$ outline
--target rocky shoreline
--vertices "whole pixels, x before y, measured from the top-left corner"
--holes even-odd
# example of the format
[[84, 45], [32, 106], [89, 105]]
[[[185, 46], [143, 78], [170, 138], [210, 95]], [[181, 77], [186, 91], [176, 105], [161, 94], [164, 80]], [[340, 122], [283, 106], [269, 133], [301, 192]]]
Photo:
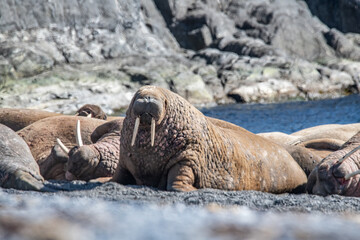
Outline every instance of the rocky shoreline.
[[[0, 107], [21, 107], [43, 109], [64, 113], [71, 113], [84, 104], [89, 103], [98, 104], [109, 114], [127, 107], [132, 95], [140, 86], [151, 84], [165, 87], [178, 93], [194, 104], [203, 105], [239, 102], [272, 102], [294, 100], [310, 100], [337, 97], [359, 92], [360, 76], [360, 31], [346, 34], [327, 26], [311, 13], [322, 15], [314, 9], [314, 2], [307, 1], [313, 12], [304, 1], [263, 0], [249, 1], [211, 1], [189, 0], [185, 1], [157, 0], [119, 1], [113, 0], [89, 2], [85, 1], [70, 1], [44, 2], [28, 1], [24, 3], [1, 0], [0, 19]], [[348, 11], [349, 6], [345, 6], [337, 12]], [[352, 1], [355, 7], [359, 5], [358, 1]]]
[[79, 182], [74, 182], [65, 184], [51, 183], [70, 191], [60, 191], [56, 193], [44, 193], [6, 189], [0, 189], [0, 237], [10, 239], [118, 239], [121, 235], [121, 239], [187, 239], [191, 238], [202, 239], [264, 239], [358, 239], [360, 202], [358, 198], [340, 196], [334, 195], [325, 197], [303, 194], [298, 195], [290, 194], [273, 194], [254, 191], [225, 191], [210, 189], [204, 189], [192, 192], [180, 193], [163, 191], [141, 186], [125, 186], [114, 183], [107, 183], [103, 185]]

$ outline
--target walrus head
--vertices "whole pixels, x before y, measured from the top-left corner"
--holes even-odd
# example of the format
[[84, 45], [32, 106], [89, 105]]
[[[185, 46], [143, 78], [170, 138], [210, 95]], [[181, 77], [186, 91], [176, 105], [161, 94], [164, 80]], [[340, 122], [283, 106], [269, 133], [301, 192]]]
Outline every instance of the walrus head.
[[102, 110], [100, 106], [95, 105], [91, 104], [86, 104], [77, 110], [77, 111], [75, 115], [77, 116], [81, 116], [100, 119], [106, 120], [107, 118], [107, 117], [106, 113]]
[[359, 148], [360, 133], [358, 133], [343, 145], [341, 149], [329, 155], [321, 161], [319, 165], [313, 170], [309, 176], [307, 187], [307, 191], [310, 193], [326, 196], [325, 195], [335, 194], [351, 196], [360, 196], [360, 177], [359, 173], [360, 165], [360, 146]]
[[155, 136], [155, 130], [156, 126], [163, 120], [166, 110], [167, 101], [165, 95], [154, 86], [150, 86], [139, 90], [134, 97], [130, 109], [129, 114], [132, 119], [135, 118], [133, 134], [132, 135], [131, 146], [135, 145], [135, 141], [138, 133], [139, 127], [146, 128], [150, 128], [150, 132], [151, 146], [154, 146]]
[[80, 125], [80, 121], [77, 122], [76, 131], [76, 139], [77, 145], [69, 150], [62, 143], [60, 139], [57, 139], [58, 146], [60, 147], [67, 157], [65, 176], [66, 180], [88, 180], [101, 177], [111, 177], [114, 171], [115, 171], [119, 155], [119, 148], [118, 150], [119, 142], [119, 129], [115, 129], [115, 127], [120, 128], [121, 122], [122, 121], [119, 120], [106, 123], [97, 128], [112, 126], [107, 134], [106, 132], [95, 144], [84, 145], [81, 136]]

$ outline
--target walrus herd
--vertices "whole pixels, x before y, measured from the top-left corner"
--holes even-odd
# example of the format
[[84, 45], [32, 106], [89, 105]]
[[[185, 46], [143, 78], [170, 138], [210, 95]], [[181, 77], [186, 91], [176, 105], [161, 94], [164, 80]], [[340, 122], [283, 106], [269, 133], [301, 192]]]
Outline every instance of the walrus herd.
[[212, 188], [226, 190], [254, 190], [275, 193], [302, 193], [306, 192], [319, 195], [340, 194], [350, 196], [360, 196], [360, 146], [360, 124], [338, 125], [325, 125], [302, 130], [294, 134], [272, 133], [254, 134], [236, 125], [206, 116], [180, 96], [166, 89], [154, 86], [144, 86], [135, 93], [124, 118], [119, 117], [108, 119], [105, 113], [97, 105], [86, 105], [79, 109], [75, 117], [35, 110], [0, 109], [0, 186], [27, 190], [48, 191], [43, 183], [51, 179], [60, 180], [113, 181], [122, 184], [144, 185], [170, 191], [192, 191], [202, 188]]

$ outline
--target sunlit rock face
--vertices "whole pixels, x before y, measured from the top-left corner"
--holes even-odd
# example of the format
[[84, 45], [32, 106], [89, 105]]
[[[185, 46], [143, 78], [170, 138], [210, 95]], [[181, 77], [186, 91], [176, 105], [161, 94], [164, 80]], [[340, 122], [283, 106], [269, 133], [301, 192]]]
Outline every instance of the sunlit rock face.
[[[0, 82], [2, 89], [0, 107], [29, 107], [69, 113], [88, 103], [100, 105], [110, 115], [114, 110], [126, 108], [134, 92], [141, 86], [151, 84], [171, 89], [195, 104], [205, 104], [239, 102], [270, 102], [294, 99], [315, 99], [333, 97], [358, 92], [358, 78], [360, 71], [360, 37], [351, 27], [356, 27], [359, 14], [356, 1], [311, 1], [306, 2], [293, 0], [219, 1], [193, 0], [179, 1], [170, 0], [44, 1], [10, 1], [0, 0]], [[313, 8], [319, 2], [327, 9], [332, 9], [326, 17], [342, 24], [336, 24], [323, 19]], [[340, 31], [355, 33], [345, 35]]]

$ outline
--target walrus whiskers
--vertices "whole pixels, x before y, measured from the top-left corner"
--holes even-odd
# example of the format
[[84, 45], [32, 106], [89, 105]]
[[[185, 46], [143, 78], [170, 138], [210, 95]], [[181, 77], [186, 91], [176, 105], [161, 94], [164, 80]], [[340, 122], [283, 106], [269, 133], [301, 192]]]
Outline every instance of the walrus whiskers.
[[56, 138], [57, 143], [64, 152], [65, 153], [68, 155], [69, 154], [69, 150], [62, 142], [58, 137], [57, 140]]
[[77, 121], [76, 130], [76, 140], [77, 144], [79, 147], [83, 146], [83, 142], [81, 137], [80, 126], [80, 120]]
[[152, 118], [151, 123], [151, 146], [154, 146], [155, 134], [155, 120], [156, 119]]
[[353, 172], [349, 174], [348, 173], [345, 177], [345, 180], [348, 180], [352, 177], [356, 175], [360, 174], [360, 170], [358, 170]]
[[135, 121], [135, 124], [132, 137], [131, 146], [133, 146], [135, 144], [135, 140], [138, 132], [138, 130], [140, 123], [140, 117], [137, 117]]
[[360, 146], [359, 146], [355, 148], [345, 155], [340, 159], [338, 160], [338, 164], [340, 164], [354, 153], [360, 149]]

